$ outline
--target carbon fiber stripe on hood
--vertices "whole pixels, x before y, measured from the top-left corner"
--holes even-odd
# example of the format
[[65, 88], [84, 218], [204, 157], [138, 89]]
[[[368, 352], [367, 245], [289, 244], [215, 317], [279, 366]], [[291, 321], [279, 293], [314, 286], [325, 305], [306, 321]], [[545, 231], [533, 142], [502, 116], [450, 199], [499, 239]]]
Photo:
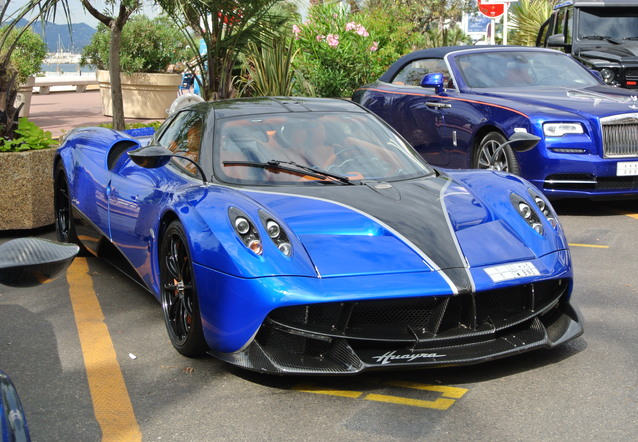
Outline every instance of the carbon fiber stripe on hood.
[[435, 269], [444, 273], [459, 293], [470, 292], [473, 287], [467, 266], [450, 223], [443, 196], [451, 181], [447, 176], [439, 176], [430, 178], [400, 182], [393, 182], [389, 188], [387, 184], [375, 187], [375, 183], [357, 186], [321, 186], [295, 187], [275, 188], [270, 188], [267, 193], [293, 194], [332, 202], [351, 208], [380, 223], [403, 239], [421, 255]]

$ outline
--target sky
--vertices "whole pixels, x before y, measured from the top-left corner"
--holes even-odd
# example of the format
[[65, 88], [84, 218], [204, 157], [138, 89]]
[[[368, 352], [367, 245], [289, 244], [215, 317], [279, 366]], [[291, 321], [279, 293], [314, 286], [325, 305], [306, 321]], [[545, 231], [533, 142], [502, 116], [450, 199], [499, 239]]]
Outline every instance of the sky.
[[[80, 0], [68, 0], [71, 17], [71, 23], [85, 23], [93, 27], [97, 27], [97, 20], [84, 10]], [[152, 5], [152, 1], [144, 0], [145, 5], [140, 12], [148, 16], [153, 17], [159, 14], [159, 8]], [[91, 4], [99, 11], [104, 11], [107, 5], [107, 1], [103, 0], [91, 0]], [[24, 4], [24, 1], [18, 0], [12, 0], [9, 4], [9, 14], [20, 8]], [[63, 24], [67, 22], [62, 11], [60, 9], [54, 22], [59, 24]]]

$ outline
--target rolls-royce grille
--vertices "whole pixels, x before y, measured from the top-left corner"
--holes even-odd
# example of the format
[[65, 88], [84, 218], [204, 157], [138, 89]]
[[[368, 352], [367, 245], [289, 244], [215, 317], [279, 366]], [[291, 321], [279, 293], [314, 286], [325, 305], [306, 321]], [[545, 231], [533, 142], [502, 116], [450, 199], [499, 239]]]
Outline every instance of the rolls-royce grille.
[[565, 280], [551, 280], [492, 291], [453, 296], [374, 300], [354, 302], [327, 303], [278, 308], [269, 314], [269, 324], [303, 335], [307, 333], [358, 340], [416, 342], [461, 340], [465, 339], [476, 340], [480, 335], [493, 334], [531, 319], [558, 301], [568, 288]]
[[628, 116], [626, 117], [612, 117], [602, 119], [603, 147], [605, 158], [621, 158], [634, 157], [638, 156], [638, 116]]

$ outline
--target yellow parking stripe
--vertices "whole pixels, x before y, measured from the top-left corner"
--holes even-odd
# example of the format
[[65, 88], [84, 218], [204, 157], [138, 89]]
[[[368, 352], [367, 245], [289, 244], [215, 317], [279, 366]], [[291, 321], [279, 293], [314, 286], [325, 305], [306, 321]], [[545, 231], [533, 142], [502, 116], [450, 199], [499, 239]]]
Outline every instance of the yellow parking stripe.
[[363, 393], [361, 392], [344, 390], [340, 390], [322, 389], [311, 385], [307, 385], [299, 385], [292, 388], [293, 390], [301, 392], [320, 394], [351, 398], [356, 398], [360, 397]]
[[[365, 400], [434, 409], [441, 410], [446, 410], [449, 408], [469, 390], [462, 388], [438, 385], [422, 384], [413, 382], [401, 381], [380, 381], [371, 377], [369, 381], [395, 387], [423, 390], [442, 393], [442, 397], [440, 397], [435, 400], [426, 400], [372, 393], [364, 395], [363, 399]], [[335, 396], [356, 399], [362, 396], [362, 392], [346, 390], [339, 390], [319, 388], [311, 384], [300, 384], [291, 388], [292, 390], [302, 392]]]
[[458, 399], [462, 397], [469, 390], [463, 388], [437, 385], [423, 384], [405, 381], [385, 381], [384, 384], [392, 386], [415, 389], [420, 390], [424, 390], [443, 393], [442, 396], [444, 397]]
[[596, 248], [600, 248], [607, 249], [610, 247], [606, 245], [582, 244], [580, 243], [569, 243], [568, 245], [571, 247], [579, 247]]
[[95, 415], [102, 432], [102, 441], [141, 441], [142, 437], [127, 390], [104, 317], [93, 287], [92, 281], [88, 274], [88, 265], [85, 258], [77, 258], [67, 271], [70, 295], [83, 354]]
[[433, 401], [422, 400], [416, 399], [393, 396], [378, 394], [369, 394], [363, 399], [394, 404], [414, 406], [418, 407], [442, 410], [446, 410], [452, 406], [456, 401], [453, 399], [449, 399], [439, 398]]

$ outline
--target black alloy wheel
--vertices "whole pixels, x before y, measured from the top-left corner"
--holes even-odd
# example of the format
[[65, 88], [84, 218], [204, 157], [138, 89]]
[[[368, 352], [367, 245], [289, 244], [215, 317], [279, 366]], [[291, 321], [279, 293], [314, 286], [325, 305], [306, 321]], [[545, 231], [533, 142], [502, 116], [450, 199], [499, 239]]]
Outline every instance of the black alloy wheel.
[[184, 356], [193, 357], [203, 355], [208, 348], [204, 340], [200, 313], [192, 266], [184, 229], [178, 221], [172, 221], [163, 237], [160, 251], [161, 293], [161, 301], [165, 322], [170, 340], [177, 351]]
[[55, 221], [56, 235], [58, 240], [62, 242], [73, 243], [80, 246], [80, 255], [86, 250], [80, 241], [76, 233], [72, 210], [70, 193], [65, 171], [61, 163], [56, 166], [54, 189], [54, 203]]

